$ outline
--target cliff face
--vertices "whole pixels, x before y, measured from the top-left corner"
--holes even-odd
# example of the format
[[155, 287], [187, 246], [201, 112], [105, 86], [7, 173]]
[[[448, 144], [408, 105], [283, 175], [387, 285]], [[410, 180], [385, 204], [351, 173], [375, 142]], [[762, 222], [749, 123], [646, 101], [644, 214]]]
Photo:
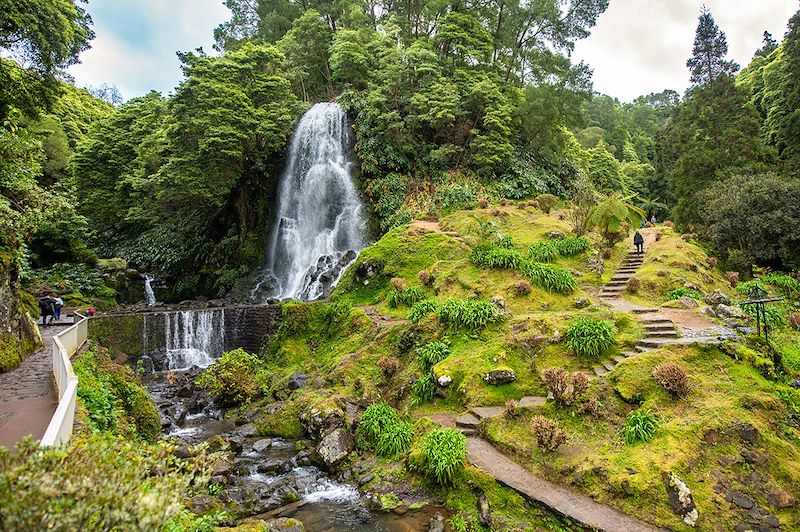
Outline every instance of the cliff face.
[[6, 372], [17, 366], [28, 355], [42, 344], [41, 336], [34, 320], [21, 304], [18, 280], [19, 274], [16, 263], [11, 253], [3, 249], [0, 253], [0, 372]]

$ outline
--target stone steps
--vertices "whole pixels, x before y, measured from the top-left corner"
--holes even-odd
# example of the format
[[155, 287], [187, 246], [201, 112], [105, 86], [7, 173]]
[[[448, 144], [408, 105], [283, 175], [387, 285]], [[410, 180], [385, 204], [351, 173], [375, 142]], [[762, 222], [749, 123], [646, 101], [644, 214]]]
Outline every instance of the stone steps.
[[471, 413], [479, 419], [482, 419], [495, 417], [503, 413], [506, 410], [502, 407], [474, 407], [470, 409]]
[[455, 423], [457, 427], [467, 429], [474, 429], [479, 425], [480, 419], [471, 413], [466, 413], [456, 419]]
[[677, 332], [673, 330], [674, 331], [657, 331], [647, 332], [644, 339], [661, 339], [674, 338], [678, 338]]

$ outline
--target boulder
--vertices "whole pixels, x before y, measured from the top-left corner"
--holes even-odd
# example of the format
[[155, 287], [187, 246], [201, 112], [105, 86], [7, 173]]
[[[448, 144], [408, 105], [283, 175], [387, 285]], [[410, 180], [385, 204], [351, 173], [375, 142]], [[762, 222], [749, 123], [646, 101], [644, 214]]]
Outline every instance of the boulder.
[[547, 238], [556, 240], [557, 239], [561, 239], [565, 238], [565, 233], [561, 231], [557, 230], [553, 230], [546, 233]]
[[442, 515], [437, 512], [429, 521], [428, 532], [444, 532], [445, 530], [444, 523], [444, 519]]
[[513, 370], [509, 368], [503, 368], [501, 369], [491, 370], [484, 375], [484, 381], [492, 385], [498, 385], [510, 383], [516, 380], [516, 376]]
[[683, 296], [674, 301], [674, 305], [679, 308], [691, 309], [696, 308], [699, 306], [698, 302], [694, 299], [687, 296]]
[[769, 493], [766, 501], [772, 506], [780, 509], [795, 507], [795, 501], [794, 497], [784, 490], [780, 488], [776, 488]]
[[212, 468], [211, 474], [214, 476], [226, 476], [230, 474], [232, 470], [232, 463], [229, 461], [224, 459], [216, 461]]
[[587, 307], [591, 305], [591, 301], [588, 298], [584, 297], [580, 297], [576, 299], [575, 298], [574, 304], [575, 308], [580, 309], [586, 308]]
[[345, 413], [337, 407], [329, 405], [320, 406], [314, 405], [307, 408], [300, 414], [299, 418], [301, 423], [309, 435], [316, 439], [320, 439], [332, 431], [345, 425]]
[[442, 387], [447, 387], [451, 383], [453, 379], [449, 376], [444, 374], [437, 379], [438, 384]]
[[347, 457], [349, 453], [355, 449], [354, 440], [350, 432], [342, 428], [337, 428], [323, 437], [317, 449], [317, 452], [328, 467], [335, 466]]
[[730, 306], [724, 304], [720, 304], [715, 307], [715, 314], [719, 317], [724, 318], [745, 319], [749, 319], [749, 315], [743, 310], [740, 307]]
[[705, 303], [712, 306], [721, 305], [725, 305], [729, 306], [731, 303], [730, 298], [720, 290], [717, 290], [705, 295], [704, 300]]
[[667, 492], [669, 505], [683, 520], [687, 525], [694, 526], [699, 514], [691, 493], [687, 485], [672, 473], [663, 473], [662, 478]]
[[309, 378], [306, 374], [299, 372], [294, 372], [288, 379], [287, 384], [290, 390], [295, 390], [301, 388], [305, 386]]

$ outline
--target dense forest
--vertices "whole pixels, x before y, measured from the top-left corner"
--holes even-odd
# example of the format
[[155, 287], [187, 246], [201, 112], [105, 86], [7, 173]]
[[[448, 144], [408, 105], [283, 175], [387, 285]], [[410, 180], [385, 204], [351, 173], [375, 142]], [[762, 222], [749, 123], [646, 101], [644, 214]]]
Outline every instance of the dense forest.
[[214, 30], [218, 56], [197, 51], [179, 53], [186, 79], [168, 96], [153, 92], [124, 102], [105, 91], [94, 91], [114, 106], [65, 81], [64, 68], [76, 62], [93, 38], [90, 18], [80, 5], [68, 0], [34, 2], [36, 18], [53, 20], [53, 30], [42, 30], [18, 3], [5, 5], [0, 47], [9, 52], [2, 60], [0, 94], [3, 246], [13, 254], [24, 279], [69, 271], [88, 279], [98, 257], [121, 257], [136, 269], [156, 274], [167, 282], [169, 299], [236, 294], [263, 260], [268, 223], [273, 217], [276, 184], [292, 127], [311, 102], [339, 100], [353, 120], [361, 189], [368, 201], [375, 236], [415, 218], [464, 206], [481, 197], [519, 199], [547, 193], [592, 204], [616, 194], [654, 216], [673, 219], [683, 230], [701, 234], [729, 268], [749, 276], [753, 264], [788, 270], [800, 266], [800, 138], [800, 13], [794, 16], [781, 43], [766, 33], [750, 64], [742, 69], [728, 59], [725, 35], [708, 11], [700, 13], [694, 45], [687, 61], [693, 85], [682, 96], [670, 89], [625, 103], [592, 91], [590, 67], [569, 58], [576, 41], [587, 37], [609, 0], [382, 3], [362, 2], [225, 1], [232, 18]]

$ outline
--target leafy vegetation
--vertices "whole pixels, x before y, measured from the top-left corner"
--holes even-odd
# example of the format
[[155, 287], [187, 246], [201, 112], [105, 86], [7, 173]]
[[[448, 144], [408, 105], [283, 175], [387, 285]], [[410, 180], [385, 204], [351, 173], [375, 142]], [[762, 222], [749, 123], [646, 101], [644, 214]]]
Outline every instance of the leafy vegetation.
[[654, 436], [659, 426], [659, 422], [657, 416], [648, 410], [640, 408], [631, 412], [626, 418], [623, 430], [626, 443], [631, 444], [650, 441]]
[[207, 389], [212, 396], [223, 406], [232, 406], [244, 403], [260, 395], [261, 391], [261, 384], [259, 376], [260, 366], [258, 356], [249, 353], [240, 348], [225, 352], [225, 353], [202, 373], [197, 379], [197, 385]]
[[683, 287], [680, 287], [670, 290], [666, 297], [669, 300], [674, 300], [679, 299], [683, 297], [688, 297], [697, 300], [702, 300], [703, 296], [695, 290], [689, 288]]
[[412, 437], [411, 425], [407, 422], [402, 421], [396, 411], [386, 403], [374, 403], [366, 409], [357, 428], [356, 435], [359, 445], [363, 449], [373, 449], [382, 456], [393, 457], [406, 452], [410, 449]]
[[468, 300], [450, 299], [440, 305], [436, 311], [439, 319], [443, 324], [456, 328], [463, 328], [472, 331], [476, 331], [484, 328], [488, 325], [499, 320], [500, 318], [497, 305], [491, 301], [481, 300]]
[[552, 292], [561, 293], [571, 293], [576, 289], [577, 284], [571, 273], [558, 265], [533, 262], [527, 262], [523, 267], [521, 273], [535, 285]]
[[577, 355], [589, 358], [595, 358], [599, 356], [614, 345], [617, 330], [613, 323], [606, 320], [584, 317], [575, 320], [570, 323], [565, 332], [566, 343], [569, 349]]
[[425, 473], [434, 481], [442, 485], [450, 483], [457, 474], [463, 468], [466, 455], [466, 439], [462, 433], [450, 428], [432, 429], [422, 440], [422, 455]]

